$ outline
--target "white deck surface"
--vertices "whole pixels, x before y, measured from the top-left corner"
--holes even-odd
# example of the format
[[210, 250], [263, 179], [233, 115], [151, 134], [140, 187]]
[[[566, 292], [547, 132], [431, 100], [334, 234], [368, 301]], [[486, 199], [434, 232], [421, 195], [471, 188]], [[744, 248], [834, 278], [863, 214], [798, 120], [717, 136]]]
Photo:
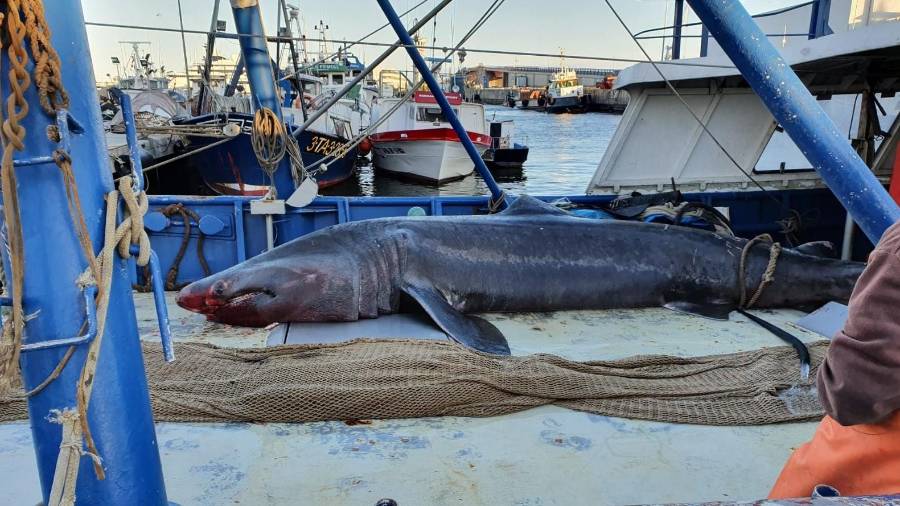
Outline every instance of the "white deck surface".
[[[375, 421], [370, 424], [349, 426], [342, 421], [299, 424], [201, 424], [159, 423], [157, 429], [169, 499], [180, 504], [374, 504], [379, 498], [394, 498], [401, 506], [431, 504], [499, 505], [616, 504], [757, 499], [765, 496], [791, 450], [812, 436], [815, 423], [788, 424], [754, 427], [714, 427], [667, 424], [605, 417], [553, 407], [544, 407], [511, 415], [484, 419], [455, 417]], [[659, 309], [619, 311], [592, 311], [486, 316], [506, 334], [514, 354], [553, 353], [577, 360], [624, 357], [641, 353], [661, 353], [688, 356], [730, 352], [782, 345], [779, 340], [736, 314], [730, 322], [716, 322]], [[4, 476], [3, 504], [34, 505], [41, 500], [28, 423], [0, 424], [0, 475]], [[176, 338], [233, 346], [263, 346], [266, 331], [228, 328], [205, 323], [202, 319], [169, 306]], [[145, 340], [158, 338], [150, 297], [138, 294], [139, 321]], [[766, 318], [810, 342], [821, 337], [784, 324], [803, 315], [794, 311], [763, 312]]]

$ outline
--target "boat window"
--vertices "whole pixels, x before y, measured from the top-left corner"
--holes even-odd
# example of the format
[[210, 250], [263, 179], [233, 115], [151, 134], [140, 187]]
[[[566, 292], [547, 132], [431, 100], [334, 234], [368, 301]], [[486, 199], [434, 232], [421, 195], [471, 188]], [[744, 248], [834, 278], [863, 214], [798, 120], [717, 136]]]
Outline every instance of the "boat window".
[[343, 84], [343, 75], [341, 74], [332, 74], [332, 84]]
[[[439, 107], [433, 106], [435, 107], [421, 107], [417, 109], [417, 115], [416, 117], [417, 121], [430, 122], [432, 123], [437, 122], [447, 122], [447, 120]], [[458, 115], [458, 108], [453, 108], [454, 113]]]

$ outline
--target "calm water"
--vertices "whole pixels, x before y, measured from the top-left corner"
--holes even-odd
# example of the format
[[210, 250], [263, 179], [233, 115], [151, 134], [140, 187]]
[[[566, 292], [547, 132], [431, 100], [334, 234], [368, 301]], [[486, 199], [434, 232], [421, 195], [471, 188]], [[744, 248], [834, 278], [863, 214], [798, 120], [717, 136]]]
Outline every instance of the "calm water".
[[[537, 195], [583, 194], [622, 116], [598, 113], [553, 115], [541, 112], [527, 111], [500, 106], [486, 106], [487, 120], [515, 120], [514, 141], [528, 145], [530, 149], [528, 160], [520, 172], [509, 174], [494, 174], [501, 187], [517, 194], [526, 193]], [[374, 171], [371, 166], [361, 167], [353, 181], [322, 191], [328, 195], [400, 196], [422, 196], [483, 195], [489, 193], [481, 177], [475, 174], [464, 179], [438, 186], [405, 181]]]

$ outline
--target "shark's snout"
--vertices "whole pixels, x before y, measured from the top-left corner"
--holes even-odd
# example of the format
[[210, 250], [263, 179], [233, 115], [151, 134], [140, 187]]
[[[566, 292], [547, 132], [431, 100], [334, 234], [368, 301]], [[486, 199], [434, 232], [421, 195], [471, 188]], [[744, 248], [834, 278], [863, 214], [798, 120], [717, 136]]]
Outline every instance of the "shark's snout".
[[274, 298], [274, 293], [264, 288], [252, 288], [235, 285], [227, 280], [219, 279], [213, 282], [209, 280], [201, 280], [184, 287], [179, 293], [176, 300], [177, 304], [187, 310], [206, 315], [209, 320], [233, 325], [252, 326], [264, 326], [271, 323], [260, 308]]
[[220, 280], [211, 284], [201, 281], [189, 284], [180, 291], [177, 297], [176, 301], [179, 306], [190, 311], [205, 314], [212, 314], [222, 307], [228, 304], [228, 298], [225, 296], [226, 292], [226, 287], [224, 282]]

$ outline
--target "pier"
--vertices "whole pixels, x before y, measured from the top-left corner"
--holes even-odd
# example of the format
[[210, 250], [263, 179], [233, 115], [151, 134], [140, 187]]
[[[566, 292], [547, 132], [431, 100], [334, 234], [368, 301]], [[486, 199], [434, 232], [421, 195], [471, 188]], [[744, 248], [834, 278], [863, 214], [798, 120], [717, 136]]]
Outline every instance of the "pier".
[[[511, 96], [517, 101], [531, 100], [537, 103], [537, 98], [546, 90], [552, 79], [554, 73], [559, 71], [560, 67], [516, 66], [478, 66], [461, 70], [464, 81], [466, 99], [493, 105], [507, 105]], [[578, 83], [584, 86], [584, 103], [586, 111], [593, 112], [622, 113], [628, 104], [629, 96], [626, 91], [612, 88], [619, 71], [615, 69], [587, 68], [573, 68], [578, 77]]]

